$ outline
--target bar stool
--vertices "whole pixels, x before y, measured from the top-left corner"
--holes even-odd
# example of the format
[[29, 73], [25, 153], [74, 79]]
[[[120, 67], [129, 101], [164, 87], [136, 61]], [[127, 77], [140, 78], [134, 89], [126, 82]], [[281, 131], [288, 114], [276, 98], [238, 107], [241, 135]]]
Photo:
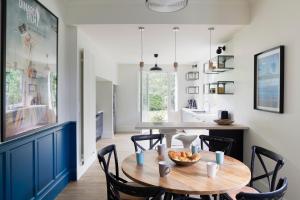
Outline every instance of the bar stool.
[[174, 138], [181, 141], [184, 147], [185, 148], [189, 149], [194, 140], [199, 136], [197, 135], [191, 135], [184, 133], [178, 135]]

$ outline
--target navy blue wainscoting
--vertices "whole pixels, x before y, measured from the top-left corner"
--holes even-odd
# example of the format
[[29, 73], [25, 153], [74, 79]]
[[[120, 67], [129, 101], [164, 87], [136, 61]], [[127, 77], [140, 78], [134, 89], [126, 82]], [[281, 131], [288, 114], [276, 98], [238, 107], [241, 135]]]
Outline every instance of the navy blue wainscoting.
[[42, 200], [54, 199], [70, 181], [76, 180], [76, 122], [67, 122], [69, 123], [60, 124], [33, 132], [29, 135], [11, 141], [5, 142], [0, 144], [0, 200], [27, 200], [32, 199], [37, 200], [44, 199]]

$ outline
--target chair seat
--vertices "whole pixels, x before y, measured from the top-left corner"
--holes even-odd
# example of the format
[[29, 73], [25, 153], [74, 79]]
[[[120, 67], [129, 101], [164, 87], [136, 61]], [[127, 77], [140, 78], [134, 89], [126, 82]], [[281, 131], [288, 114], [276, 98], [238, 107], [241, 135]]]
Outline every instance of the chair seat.
[[248, 193], [259, 193], [257, 190], [251, 187], [246, 186], [238, 190], [234, 190], [227, 193], [227, 194], [232, 200], [236, 200], [236, 195], [241, 192]]
[[120, 192], [119, 195], [120, 193], [120, 199], [123, 200], [144, 200], [144, 198], [142, 197], [136, 197], [123, 193]]
[[145, 186], [135, 182], [128, 182], [125, 184], [135, 187], [145, 187]]
[[[121, 200], [142, 200], [145, 198], [141, 197], [136, 197], [123, 193], [120, 192], [120, 196]], [[128, 182], [125, 184], [135, 187], [144, 187], [144, 186], [135, 182]]]

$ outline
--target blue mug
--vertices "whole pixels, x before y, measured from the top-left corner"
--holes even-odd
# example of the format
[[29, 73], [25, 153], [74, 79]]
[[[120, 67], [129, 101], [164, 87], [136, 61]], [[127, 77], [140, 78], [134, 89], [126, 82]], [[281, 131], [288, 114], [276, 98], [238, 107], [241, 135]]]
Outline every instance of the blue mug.
[[140, 152], [136, 152], [136, 161], [138, 165], [143, 165], [144, 163], [144, 152], [142, 151], [138, 151]]
[[214, 152], [216, 153], [216, 162], [218, 165], [222, 165], [224, 162], [224, 152], [222, 151], [218, 151]]
[[196, 145], [192, 145], [191, 148], [192, 154], [199, 153], [199, 151], [200, 147]]

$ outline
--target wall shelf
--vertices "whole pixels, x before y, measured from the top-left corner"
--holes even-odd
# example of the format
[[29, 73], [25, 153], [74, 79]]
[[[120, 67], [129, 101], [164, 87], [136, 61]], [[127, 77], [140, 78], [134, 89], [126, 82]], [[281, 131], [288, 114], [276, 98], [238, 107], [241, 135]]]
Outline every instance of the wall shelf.
[[186, 88], [186, 94], [199, 94], [199, 87], [197, 86], [190, 86]]
[[234, 93], [234, 81], [216, 81], [218, 82], [213, 82], [204, 84], [203, 87], [203, 94], [210, 94], [227, 95], [233, 95]]
[[195, 71], [190, 71], [192, 72], [187, 72], [186, 75], [186, 80], [188, 81], [192, 81], [199, 80], [199, 72]]
[[219, 55], [211, 59], [211, 65], [209, 61], [203, 64], [203, 73], [208, 74], [217, 74], [232, 70], [234, 69], [233, 65], [234, 57], [233, 55]]

